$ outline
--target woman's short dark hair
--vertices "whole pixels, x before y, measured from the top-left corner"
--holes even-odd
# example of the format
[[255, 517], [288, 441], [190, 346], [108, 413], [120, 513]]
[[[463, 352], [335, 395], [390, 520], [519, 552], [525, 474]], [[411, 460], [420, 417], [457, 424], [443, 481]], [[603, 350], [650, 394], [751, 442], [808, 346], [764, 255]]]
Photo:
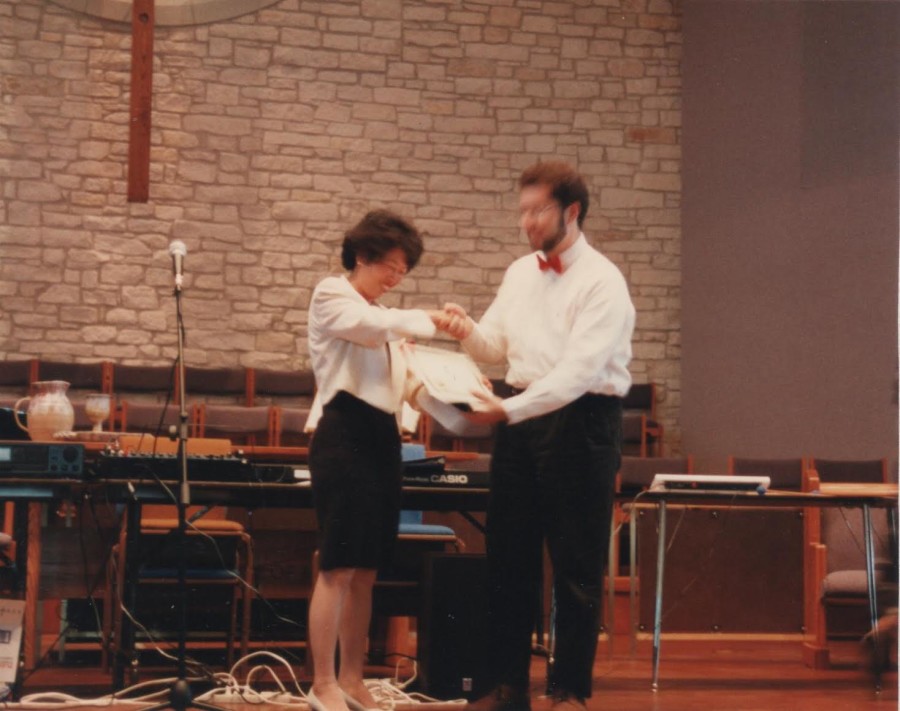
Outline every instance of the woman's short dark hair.
[[402, 250], [406, 259], [407, 267], [410, 271], [418, 262], [424, 250], [423, 241], [417, 229], [410, 222], [385, 208], [368, 212], [358, 223], [345, 233], [342, 246], [341, 261], [345, 269], [352, 270], [356, 265], [358, 259], [368, 263], [381, 261], [390, 250], [398, 248]]
[[577, 221], [579, 228], [582, 227], [589, 205], [589, 195], [583, 178], [568, 164], [562, 161], [537, 162], [522, 173], [519, 182], [519, 188], [535, 185], [545, 185], [550, 188], [552, 197], [560, 204], [563, 209], [576, 202], [580, 205]]

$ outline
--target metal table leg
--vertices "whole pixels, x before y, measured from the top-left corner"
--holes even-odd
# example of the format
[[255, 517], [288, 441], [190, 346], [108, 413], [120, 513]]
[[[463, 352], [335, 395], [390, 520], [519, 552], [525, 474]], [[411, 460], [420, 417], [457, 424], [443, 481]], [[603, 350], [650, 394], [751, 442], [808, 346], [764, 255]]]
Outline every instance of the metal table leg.
[[[137, 592], [138, 562], [136, 558], [137, 548], [140, 533], [141, 505], [135, 498], [126, 503], [126, 522], [124, 578], [123, 590], [117, 591], [120, 605], [124, 605], [126, 609], [133, 612], [136, 608]], [[136, 659], [135, 654], [136, 632], [134, 624], [128, 614], [123, 614], [119, 638], [120, 642], [118, 647], [114, 649], [112, 672], [113, 690], [118, 691], [126, 687], [126, 664], [132, 671]]]
[[608, 645], [607, 649], [609, 658], [613, 657], [614, 650], [615, 606], [615, 581], [618, 571], [618, 552], [616, 548], [618, 541], [615, 535], [616, 521], [616, 516], [612, 515], [610, 525], [611, 528], [608, 551], [606, 600]]
[[653, 666], [651, 687], [654, 692], [658, 690], [660, 640], [663, 592], [663, 577], [665, 560], [666, 536], [666, 502], [661, 500], [658, 507], [659, 513], [657, 559], [657, 571], [654, 620], [652, 664]]
[[[863, 526], [865, 553], [867, 586], [870, 620], [870, 626], [873, 649], [880, 650], [878, 635], [878, 623], [877, 592], [875, 574], [874, 547], [870, 505], [864, 504], [862, 508], [863, 514]], [[876, 665], [875, 681], [876, 691], [881, 691], [881, 678], [880, 667]]]
[[637, 629], [636, 624], [636, 561], [637, 511], [636, 507], [632, 505], [629, 512], [629, 617], [630, 653], [632, 657], [636, 654], [636, 635]]

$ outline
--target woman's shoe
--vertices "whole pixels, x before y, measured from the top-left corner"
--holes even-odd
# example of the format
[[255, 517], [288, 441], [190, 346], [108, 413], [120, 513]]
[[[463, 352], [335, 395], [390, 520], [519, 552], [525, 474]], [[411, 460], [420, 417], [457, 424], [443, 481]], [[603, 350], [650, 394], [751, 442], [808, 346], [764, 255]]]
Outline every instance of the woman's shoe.
[[310, 689], [306, 697], [306, 700], [311, 711], [327, 711], [327, 710], [323, 703], [315, 696], [314, 692]]
[[342, 690], [342, 694], [345, 702], [350, 710], [351, 711], [381, 711], [377, 707], [373, 709], [369, 709], [354, 698]]

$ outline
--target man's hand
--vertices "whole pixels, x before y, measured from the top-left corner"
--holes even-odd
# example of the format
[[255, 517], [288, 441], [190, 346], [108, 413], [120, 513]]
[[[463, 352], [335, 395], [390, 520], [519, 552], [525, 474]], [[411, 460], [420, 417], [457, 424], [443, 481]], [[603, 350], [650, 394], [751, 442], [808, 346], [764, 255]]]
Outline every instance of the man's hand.
[[474, 323], [463, 308], [457, 304], [453, 303], [445, 303], [443, 312], [446, 318], [442, 324], [435, 323], [439, 329], [447, 333], [452, 337], [461, 340], [467, 338], [471, 333], [474, 327]]
[[441, 331], [445, 331], [450, 327], [451, 321], [451, 316], [444, 310], [428, 310], [427, 313], [430, 318], [437, 329]]
[[492, 424], [508, 420], [507, 415], [502, 405], [502, 399], [490, 393], [475, 392], [474, 394], [480, 402], [478, 409], [471, 412], [463, 412], [462, 414], [465, 419], [472, 424]]

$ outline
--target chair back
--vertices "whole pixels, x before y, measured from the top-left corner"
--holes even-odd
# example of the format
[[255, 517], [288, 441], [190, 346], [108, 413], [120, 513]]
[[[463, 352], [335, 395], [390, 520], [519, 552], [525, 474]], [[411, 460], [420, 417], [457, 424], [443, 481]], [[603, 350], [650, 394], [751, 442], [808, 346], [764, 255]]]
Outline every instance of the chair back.
[[17, 395], [21, 396], [25, 394], [30, 384], [38, 380], [38, 363], [37, 359], [28, 359], [26, 360], [6, 360], [0, 361], [0, 387], [5, 388], [14, 388]]
[[[117, 429], [122, 432], [148, 433], [162, 439], [168, 434], [169, 426], [179, 425], [180, 413], [180, 407], [173, 402], [159, 403], [121, 401], [119, 405], [117, 423]], [[194, 415], [190, 412], [189, 419], [189, 425], [193, 425]]]
[[689, 455], [681, 457], [649, 457], [623, 456], [620, 465], [617, 480], [617, 490], [624, 493], [637, 493], [649, 487], [655, 475], [661, 473], [684, 474], [693, 472], [693, 455]]
[[203, 395], [205, 399], [214, 398], [224, 398], [232, 404], [236, 399], [245, 404], [250, 396], [250, 388], [251, 378], [247, 369], [240, 367], [217, 367], [213, 368], [189, 366], [185, 367], [185, 389], [186, 395]]
[[633, 383], [628, 392], [623, 399], [623, 410], [640, 410], [645, 412], [651, 420], [655, 418], [656, 402], [656, 391], [654, 383]]
[[310, 416], [311, 407], [283, 407], [276, 404], [273, 408], [273, 444], [277, 446], [296, 447], [310, 446], [311, 433], [307, 428], [307, 422]]
[[623, 433], [622, 442], [623, 452], [629, 455], [636, 454], [643, 457], [650, 455], [661, 456], [664, 425], [657, 420], [657, 389], [655, 383], [633, 383], [622, 401], [623, 413]]
[[275, 443], [274, 429], [275, 425], [274, 410], [273, 406], [251, 406], [202, 403], [197, 406], [197, 437], [204, 437], [229, 439], [233, 444], [256, 445], [267, 445]]
[[89, 363], [55, 362], [50, 361], [38, 361], [36, 376], [38, 380], [61, 380], [69, 382], [71, 390], [87, 390], [97, 392], [109, 392], [109, 385], [111, 381], [111, 372], [112, 364], [106, 361]]
[[817, 472], [820, 482], [827, 483], [886, 483], [888, 478], [887, 458], [870, 460], [838, 460], [814, 458], [811, 461], [811, 467]]
[[[823, 511], [821, 522], [821, 540], [827, 546], [826, 569], [829, 573], [840, 571], [865, 571], [863, 521], [862, 510], [855, 508], [830, 508]], [[871, 510], [876, 559], [887, 560], [887, 522], [885, 511], [881, 509]], [[864, 586], [860, 594], [865, 594]]]
[[247, 404], [254, 404], [258, 401], [262, 403], [274, 403], [289, 407], [309, 408], [315, 395], [315, 379], [312, 370], [290, 371], [283, 371], [263, 369], [252, 369], [250, 373], [250, 384], [252, 395]]
[[174, 364], [158, 365], [133, 365], [115, 364], [112, 369], [110, 385], [110, 392], [118, 396], [128, 393], [153, 393], [159, 398], [163, 398], [171, 392], [175, 400], [175, 387], [176, 369]]
[[736, 475], [761, 475], [770, 477], [770, 489], [800, 491], [803, 485], [803, 474], [807, 467], [805, 458], [777, 458], [773, 459], [741, 457], [730, 456], [728, 462], [728, 473]]
[[429, 448], [438, 451], [466, 451], [486, 453], [492, 451], [495, 431], [495, 426], [489, 425], [467, 423], [461, 432], [453, 432], [446, 428], [432, 417], [428, 416], [423, 436]]

